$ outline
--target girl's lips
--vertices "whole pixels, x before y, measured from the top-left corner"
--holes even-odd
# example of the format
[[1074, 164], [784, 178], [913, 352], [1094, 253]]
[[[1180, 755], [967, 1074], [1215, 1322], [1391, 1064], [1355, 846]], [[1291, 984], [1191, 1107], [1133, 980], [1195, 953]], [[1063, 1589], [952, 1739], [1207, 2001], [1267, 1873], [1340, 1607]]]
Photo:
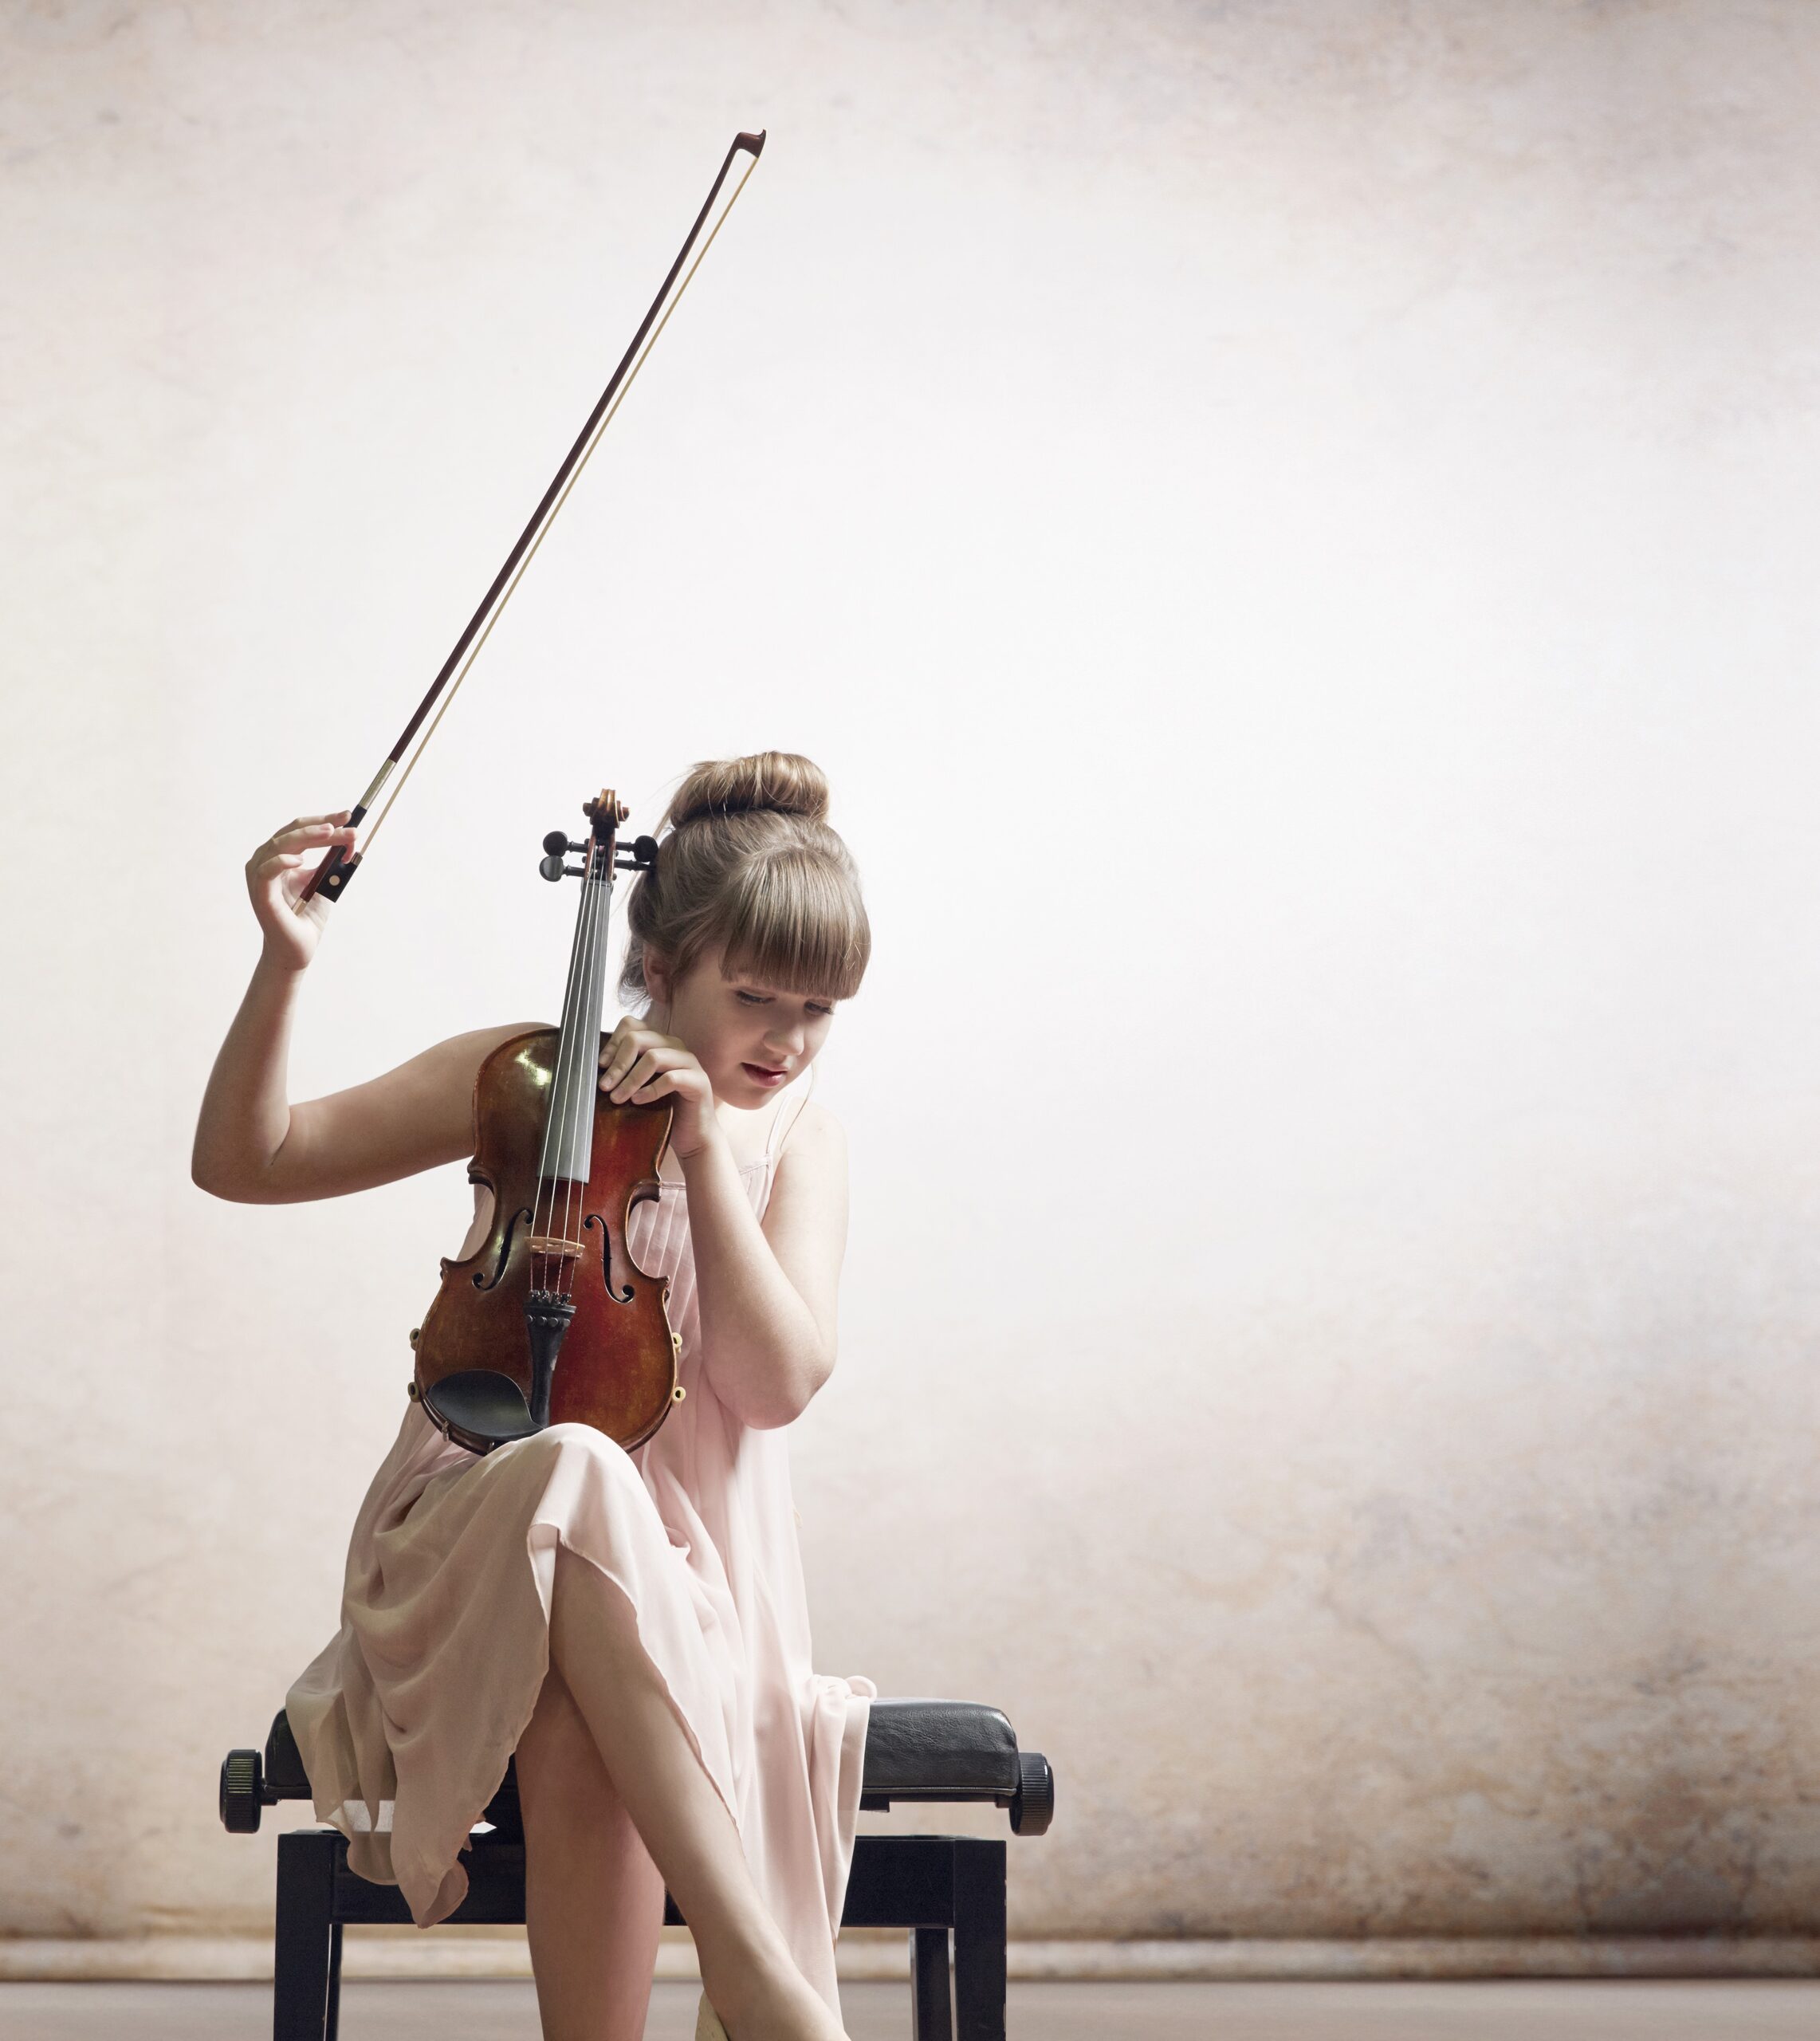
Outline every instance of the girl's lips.
[[741, 1068], [754, 1082], [767, 1085], [780, 1084], [786, 1080], [788, 1072], [750, 1063], [742, 1063]]

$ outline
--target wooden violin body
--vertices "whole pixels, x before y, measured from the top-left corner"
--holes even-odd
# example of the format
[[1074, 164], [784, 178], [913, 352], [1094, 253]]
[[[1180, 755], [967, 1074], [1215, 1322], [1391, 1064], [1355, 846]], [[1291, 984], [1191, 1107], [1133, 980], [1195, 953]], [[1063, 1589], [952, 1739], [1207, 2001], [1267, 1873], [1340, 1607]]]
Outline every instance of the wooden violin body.
[[[421, 1400], [448, 1377], [474, 1370], [505, 1373], [529, 1397], [533, 1365], [526, 1327], [526, 1301], [548, 1283], [558, 1249], [566, 1246], [565, 1294], [574, 1304], [552, 1384], [549, 1422], [586, 1422], [630, 1449], [652, 1436], [677, 1399], [678, 1339], [667, 1321], [668, 1283], [637, 1268], [625, 1240], [631, 1210], [658, 1195], [658, 1165], [674, 1115], [670, 1105], [615, 1105], [593, 1089], [593, 1124], [586, 1183], [560, 1181], [555, 1191], [540, 1170], [557, 1064], [559, 1030], [547, 1027], [516, 1036], [494, 1049], [479, 1068], [474, 1090], [474, 1150], [469, 1178], [493, 1193], [493, 1205], [487, 1237], [465, 1259], [442, 1260], [440, 1287], [417, 1334], [414, 1396]], [[558, 1212], [564, 1241], [550, 1240], [552, 1209]]]

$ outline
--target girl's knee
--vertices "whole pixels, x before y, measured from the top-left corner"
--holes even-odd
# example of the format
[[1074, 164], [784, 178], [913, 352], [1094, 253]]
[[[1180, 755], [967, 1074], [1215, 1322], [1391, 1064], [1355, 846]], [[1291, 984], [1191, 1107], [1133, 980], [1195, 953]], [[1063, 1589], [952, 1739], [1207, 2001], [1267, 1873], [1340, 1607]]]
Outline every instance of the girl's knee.
[[629, 1454], [618, 1443], [593, 1426], [579, 1422], [567, 1422], [549, 1426], [526, 1444], [540, 1443], [552, 1459], [579, 1455], [611, 1479], [630, 1478], [643, 1487], [642, 1478]]
[[643, 1480], [636, 1465], [621, 1445], [592, 1426], [574, 1422], [553, 1425], [503, 1449], [495, 1458], [503, 1460], [509, 1454], [520, 1469], [534, 1470], [532, 1477], [540, 1485], [551, 1481], [643, 1492]]

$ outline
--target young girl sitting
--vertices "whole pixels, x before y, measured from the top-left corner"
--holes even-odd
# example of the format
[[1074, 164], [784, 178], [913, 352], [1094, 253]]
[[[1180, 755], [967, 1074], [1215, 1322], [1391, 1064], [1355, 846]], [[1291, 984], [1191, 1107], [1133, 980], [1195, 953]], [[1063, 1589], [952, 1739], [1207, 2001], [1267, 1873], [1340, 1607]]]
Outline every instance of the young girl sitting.
[[[631, 1455], [589, 1426], [559, 1424], [480, 1457], [446, 1440], [413, 1401], [357, 1516], [346, 1567], [341, 1629], [286, 1697], [319, 1817], [343, 1829], [358, 1874], [399, 1885], [420, 1926], [446, 1918], [466, 1890], [458, 1854], [514, 1755], [525, 1837], [527, 1930], [547, 2041], [635, 2041], [643, 2034], [666, 1885], [692, 1927], [705, 1986], [698, 2035], [749, 2041], [838, 2041], [834, 1952], [858, 1805], [870, 1684], [814, 1673], [784, 1432], [831, 1372], [846, 1218], [845, 1146], [836, 1121], [787, 1088], [813, 1061], [867, 965], [870, 935], [852, 859], [826, 821], [827, 783], [806, 758], [773, 753], [698, 767], [671, 800], [656, 865], [632, 883], [623, 993], [643, 1013], [621, 1020], [600, 1050], [600, 1090], [616, 1102], [670, 1102], [674, 1115], [657, 1200], [634, 1208], [627, 1243], [641, 1268], [668, 1280], [685, 1396], [652, 1439]], [[195, 1182], [223, 1198], [276, 1203], [345, 1195], [470, 1155], [478, 1068], [521, 1024], [457, 1036], [364, 1085], [296, 1106], [287, 1099], [287, 1046], [302, 981], [329, 909], [297, 899], [318, 856], [353, 836], [344, 815], [300, 819], [258, 848], [246, 870], [265, 949], [210, 1076], [195, 1142]], [[466, 1255], [486, 1236], [490, 1194], [480, 1188]]]

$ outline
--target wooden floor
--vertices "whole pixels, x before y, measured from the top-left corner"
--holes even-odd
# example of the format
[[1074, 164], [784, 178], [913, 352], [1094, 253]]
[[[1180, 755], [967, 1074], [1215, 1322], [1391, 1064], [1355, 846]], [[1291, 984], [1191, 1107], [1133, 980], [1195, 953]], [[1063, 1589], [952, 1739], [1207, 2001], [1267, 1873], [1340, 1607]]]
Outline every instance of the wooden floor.
[[[1024, 1984], [1012, 1988], [1011, 2041], [1798, 2041], [1820, 2038], [1820, 1982], [1696, 1983], [1274, 1984]], [[269, 2032], [269, 1987], [250, 1985], [0, 1984], [0, 2041], [261, 2041]], [[537, 2041], [534, 2001], [528, 1984], [479, 1982], [349, 1984], [345, 1992], [340, 2041]], [[907, 1987], [850, 1985], [843, 1998], [852, 2041], [909, 2041]], [[661, 1985], [655, 1993], [647, 2041], [691, 2041], [696, 1996], [693, 1987]]]

